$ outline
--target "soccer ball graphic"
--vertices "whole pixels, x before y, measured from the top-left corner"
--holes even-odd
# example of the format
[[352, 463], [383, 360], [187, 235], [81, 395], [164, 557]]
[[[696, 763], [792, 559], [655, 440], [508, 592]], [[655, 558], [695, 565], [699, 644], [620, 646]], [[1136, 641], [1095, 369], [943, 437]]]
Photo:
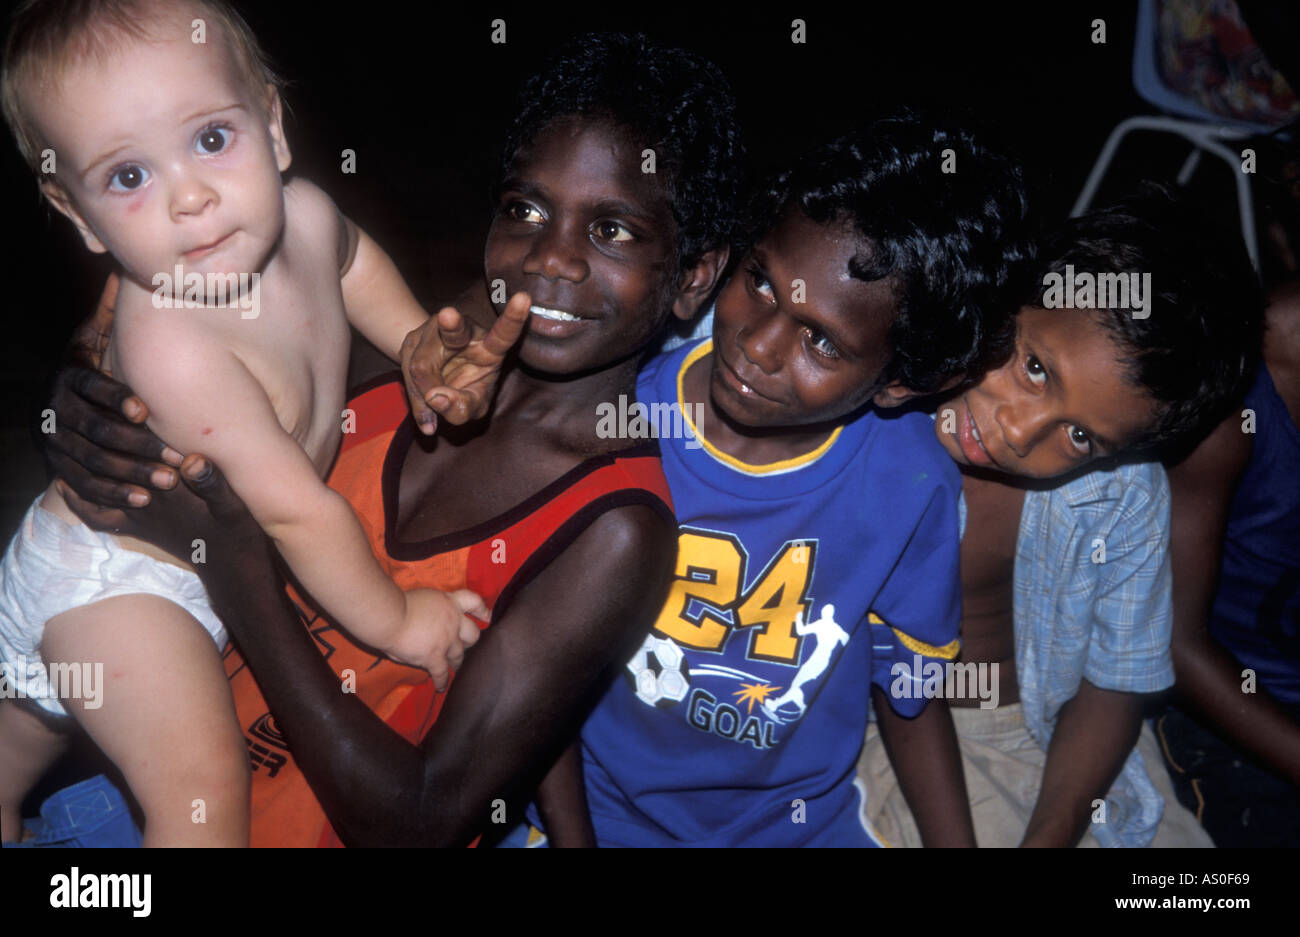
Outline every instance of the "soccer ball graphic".
[[628, 663], [626, 668], [639, 699], [648, 705], [664, 708], [671, 707], [685, 698], [690, 689], [687, 662], [681, 650], [672, 640], [651, 635], [647, 636], [642, 645]]

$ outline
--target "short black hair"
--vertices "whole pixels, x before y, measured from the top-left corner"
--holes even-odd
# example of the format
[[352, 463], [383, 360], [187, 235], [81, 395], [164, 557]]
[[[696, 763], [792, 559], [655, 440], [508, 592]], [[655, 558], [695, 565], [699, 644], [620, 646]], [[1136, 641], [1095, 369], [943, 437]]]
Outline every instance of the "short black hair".
[[1151, 302], [1146, 317], [1135, 318], [1131, 309], [1098, 309], [1096, 315], [1127, 359], [1128, 380], [1150, 393], [1162, 410], [1155, 424], [1131, 444], [1134, 449], [1149, 449], [1192, 441], [1221, 421], [1249, 387], [1261, 351], [1264, 295], [1239, 237], [1219, 232], [1204, 214], [1160, 184], [1147, 183], [1133, 193], [1109, 205], [1069, 220], [1044, 238], [1034, 270], [1026, 284], [1027, 304], [1044, 308], [1048, 273], [1064, 277], [1067, 264], [1076, 272], [1151, 274]]
[[717, 65], [693, 53], [658, 44], [644, 34], [596, 33], [579, 37], [564, 45], [522, 88], [519, 108], [507, 136], [502, 156], [502, 178], [508, 176], [519, 153], [553, 122], [573, 115], [607, 120], [627, 131], [640, 146], [655, 150], [655, 171], [664, 180], [678, 229], [677, 258], [682, 269], [692, 265], [707, 251], [730, 245], [742, 190], [746, 155], [731, 88]]
[[1004, 358], [1010, 347], [1015, 297], [1010, 290], [1017, 268], [1031, 256], [1033, 241], [1027, 193], [1020, 164], [1002, 151], [992, 149], [953, 119], [909, 109], [897, 111], [816, 148], [758, 190], [750, 210], [746, 243], [756, 242], [793, 209], [822, 225], [849, 220], [867, 244], [849, 263], [849, 275], [868, 282], [893, 277], [897, 283], [897, 313], [890, 331], [892, 354], [878, 381], [878, 388], [896, 381], [922, 395], [934, 394], [957, 378], [976, 379]]

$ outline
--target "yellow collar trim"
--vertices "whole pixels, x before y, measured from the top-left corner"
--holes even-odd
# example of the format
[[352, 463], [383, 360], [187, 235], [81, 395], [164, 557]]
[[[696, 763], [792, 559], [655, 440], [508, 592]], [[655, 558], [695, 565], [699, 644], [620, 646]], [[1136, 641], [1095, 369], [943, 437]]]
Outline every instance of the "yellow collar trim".
[[784, 473], [816, 461], [832, 447], [841, 434], [843, 426], [837, 427], [825, 441], [814, 450], [799, 456], [771, 463], [759, 465], [747, 463], [721, 450], [704, 438], [691, 419], [691, 411], [684, 401], [684, 376], [693, 364], [712, 352], [713, 340], [709, 339], [690, 352], [680, 366], [677, 382], [678, 405], [688, 426], [706, 451], [716, 459], [733, 468], [751, 475], [759, 475]]

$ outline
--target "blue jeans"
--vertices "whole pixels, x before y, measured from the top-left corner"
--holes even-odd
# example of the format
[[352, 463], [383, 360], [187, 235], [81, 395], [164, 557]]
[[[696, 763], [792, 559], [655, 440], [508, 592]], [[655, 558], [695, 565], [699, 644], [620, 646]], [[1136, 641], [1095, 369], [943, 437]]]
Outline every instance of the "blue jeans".
[[19, 843], [4, 843], [6, 847], [25, 848], [48, 847], [81, 847], [90, 848], [113, 847], [141, 847], [142, 833], [135, 825], [124, 797], [105, 776], [101, 774], [64, 789], [50, 796], [40, 807], [40, 818], [24, 822], [24, 836], [32, 836]]

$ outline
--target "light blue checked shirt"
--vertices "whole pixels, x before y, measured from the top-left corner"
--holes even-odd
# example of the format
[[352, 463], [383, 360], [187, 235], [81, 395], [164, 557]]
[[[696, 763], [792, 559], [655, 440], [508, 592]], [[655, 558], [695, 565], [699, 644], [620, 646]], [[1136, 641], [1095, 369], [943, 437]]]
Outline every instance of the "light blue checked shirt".
[[[1026, 492], [1018, 535], [1014, 581], [1014, 618], [1017, 675], [1024, 718], [1030, 733], [1045, 751], [1061, 707], [1076, 695], [1083, 678], [1101, 689], [1152, 694], [1174, 685], [1171, 651], [1172, 609], [1169, 540], [1170, 494], [1164, 468], [1157, 463], [1141, 463], [1094, 471], [1055, 489]], [[1092, 823], [1091, 830], [1101, 846], [1146, 847], [1152, 840], [1165, 806], [1135, 748], [1107, 796], [1106, 823]]]

